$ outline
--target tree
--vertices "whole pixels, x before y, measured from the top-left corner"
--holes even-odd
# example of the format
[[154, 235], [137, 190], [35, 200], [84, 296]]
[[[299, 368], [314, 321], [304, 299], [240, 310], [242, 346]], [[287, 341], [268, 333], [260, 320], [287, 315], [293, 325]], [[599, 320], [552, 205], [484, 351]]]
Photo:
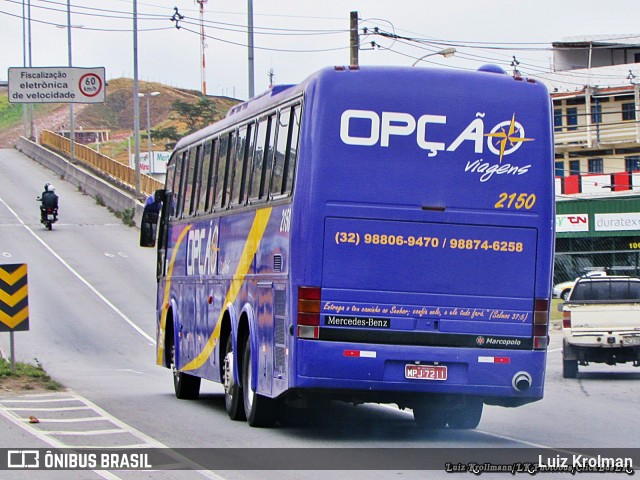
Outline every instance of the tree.
[[178, 100], [174, 101], [172, 105], [172, 109], [175, 113], [174, 119], [178, 119], [186, 123], [188, 129], [187, 133], [191, 133], [212, 123], [217, 119], [219, 112], [215, 103], [207, 97], [200, 97], [198, 101], [194, 104]]
[[152, 129], [150, 133], [151, 139], [157, 141], [167, 139], [171, 142], [167, 142], [165, 146], [166, 150], [172, 150], [175, 145], [182, 135], [178, 132], [176, 126], [168, 126], [170, 127], [156, 129]]

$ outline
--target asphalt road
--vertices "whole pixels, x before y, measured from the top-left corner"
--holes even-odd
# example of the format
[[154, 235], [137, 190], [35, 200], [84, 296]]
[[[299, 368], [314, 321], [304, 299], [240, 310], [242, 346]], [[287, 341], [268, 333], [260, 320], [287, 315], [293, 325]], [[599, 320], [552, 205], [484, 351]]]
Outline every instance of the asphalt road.
[[[189, 448], [328, 448], [352, 449], [362, 447], [408, 449], [506, 448], [549, 447], [570, 451], [580, 448], [637, 448], [640, 425], [640, 371], [629, 366], [593, 366], [582, 368], [578, 379], [566, 380], [561, 377], [560, 332], [552, 331], [544, 400], [515, 410], [487, 406], [478, 430], [423, 433], [415, 427], [411, 413], [380, 405], [353, 406], [337, 404], [309, 415], [295, 415], [282, 426], [271, 429], [255, 429], [242, 422], [231, 422], [226, 415], [221, 387], [205, 381], [199, 401], [180, 401], [174, 397], [170, 371], [155, 366], [155, 251], [138, 247], [138, 230], [124, 225], [112, 213], [50, 171], [13, 150], [0, 150], [0, 262], [28, 264], [30, 331], [15, 333], [16, 360], [41, 362], [48, 373], [70, 390], [59, 394], [39, 396], [0, 395], [0, 448], [20, 448], [80, 446], [123, 446]], [[432, 478], [452, 478], [443, 472], [400, 471], [260, 471], [239, 469], [213, 472], [33, 471], [28, 472], [0, 471], [1, 479], [92, 479], [96, 478], [129, 479], [219, 478], [230, 479], [309, 479]], [[45, 182], [55, 183], [60, 199], [60, 219], [51, 232], [40, 225], [36, 198]], [[0, 350], [8, 356], [10, 335], [0, 333]], [[32, 414], [44, 420], [33, 426], [24, 420]], [[504, 474], [485, 475], [481, 478], [505, 478]]]

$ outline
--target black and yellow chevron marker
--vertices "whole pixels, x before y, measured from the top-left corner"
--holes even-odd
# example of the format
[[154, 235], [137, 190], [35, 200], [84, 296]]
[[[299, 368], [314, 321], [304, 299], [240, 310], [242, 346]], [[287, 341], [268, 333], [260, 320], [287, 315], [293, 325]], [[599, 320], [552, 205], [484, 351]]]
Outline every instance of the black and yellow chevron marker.
[[29, 330], [28, 317], [29, 317], [28, 306], [28, 295], [27, 264], [11, 264], [9, 265], [0, 265], [0, 332], [15, 331], [24, 331]]

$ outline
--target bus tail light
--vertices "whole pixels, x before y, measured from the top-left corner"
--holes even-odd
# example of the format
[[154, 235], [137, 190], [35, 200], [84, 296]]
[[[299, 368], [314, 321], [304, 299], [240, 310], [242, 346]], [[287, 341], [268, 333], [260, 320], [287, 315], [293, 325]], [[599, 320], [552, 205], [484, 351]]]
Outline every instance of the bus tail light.
[[298, 287], [298, 304], [297, 327], [297, 338], [308, 338], [315, 339], [319, 338], [321, 295], [321, 289], [318, 287]]
[[545, 298], [536, 298], [534, 302], [533, 346], [534, 350], [543, 350], [547, 348], [548, 342], [549, 311], [549, 299]]

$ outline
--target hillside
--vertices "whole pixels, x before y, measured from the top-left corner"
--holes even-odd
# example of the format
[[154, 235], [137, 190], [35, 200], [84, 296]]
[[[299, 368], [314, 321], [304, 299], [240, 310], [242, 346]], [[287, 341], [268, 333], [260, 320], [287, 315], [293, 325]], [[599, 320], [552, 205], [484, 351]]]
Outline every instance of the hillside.
[[[101, 152], [126, 163], [129, 149], [129, 139], [133, 134], [133, 80], [124, 78], [109, 80], [106, 90], [106, 101], [101, 104], [76, 104], [74, 108], [75, 130], [105, 129], [110, 131], [110, 141], [99, 146]], [[177, 100], [190, 103], [196, 103], [201, 94], [196, 91], [169, 87], [159, 83], [139, 82], [139, 93], [160, 92], [160, 95], [149, 98], [151, 129], [173, 126], [181, 133], [186, 132], [186, 124], [176, 119], [171, 109], [173, 102]], [[6, 89], [0, 89], [0, 148], [11, 148], [18, 137], [24, 133], [23, 125], [22, 104], [8, 104]], [[69, 108], [67, 104], [35, 104], [34, 109], [34, 126], [36, 132], [46, 128], [53, 131], [69, 128]], [[140, 117], [141, 149], [146, 151], [147, 103], [146, 98], [140, 98]], [[221, 119], [228, 109], [239, 101], [226, 97], [210, 97], [216, 104]], [[153, 145], [153, 150], [164, 150], [164, 144]]]

